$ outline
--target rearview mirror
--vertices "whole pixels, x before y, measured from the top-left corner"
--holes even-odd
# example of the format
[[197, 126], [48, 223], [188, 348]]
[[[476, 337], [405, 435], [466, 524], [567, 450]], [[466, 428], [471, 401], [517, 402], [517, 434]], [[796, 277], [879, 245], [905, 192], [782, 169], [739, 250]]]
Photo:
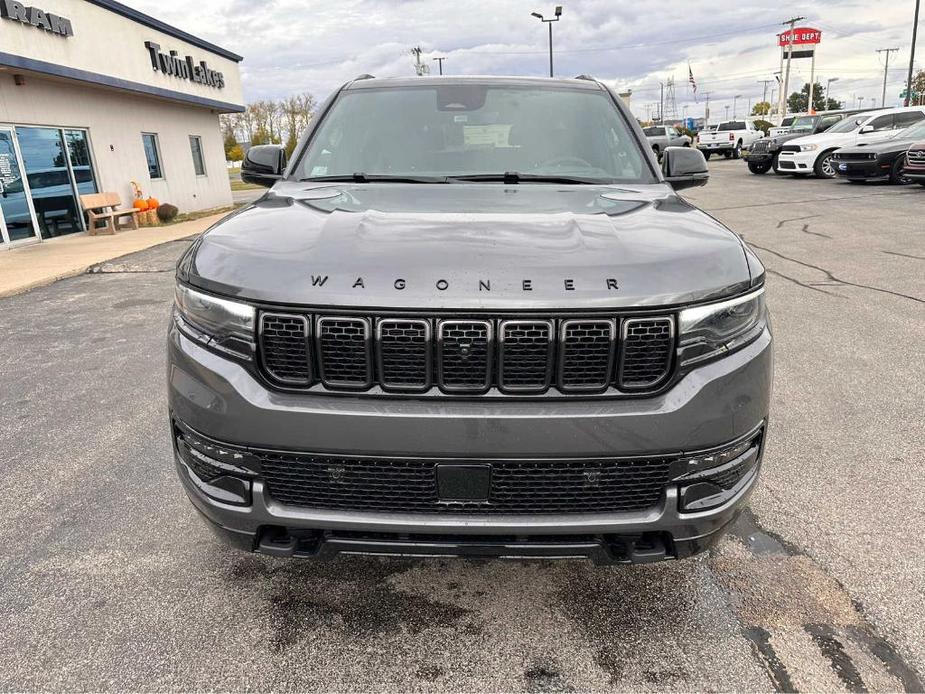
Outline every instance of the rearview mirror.
[[662, 160], [662, 171], [666, 182], [675, 190], [680, 190], [693, 187], [705, 186], [708, 181], [709, 174], [705, 157], [699, 150], [687, 147], [666, 147], [663, 153]]
[[241, 169], [241, 177], [243, 182], [269, 187], [282, 178], [286, 167], [287, 159], [285, 149], [279, 145], [258, 145], [252, 147], [247, 151]]

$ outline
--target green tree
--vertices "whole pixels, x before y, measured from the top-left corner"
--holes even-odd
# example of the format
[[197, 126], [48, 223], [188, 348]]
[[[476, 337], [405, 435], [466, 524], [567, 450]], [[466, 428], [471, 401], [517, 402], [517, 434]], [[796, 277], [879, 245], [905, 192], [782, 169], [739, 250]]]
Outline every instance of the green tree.
[[230, 161], [242, 161], [244, 157], [243, 150], [241, 146], [236, 143], [233, 147], [226, 151], [226, 159]]
[[[925, 69], [922, 69], [913, 75], [912, 85], [912, 98], [909, 103], [912, 105], [920, 105], [925, 104]], [[903, 93], [905, 93], [905, 89], [903, 89]]]
[[285, 150], [287, 154], [287, 158], [291, 157], [297, 145], [298, 141], [298, 136], [295, 130], [290, 130], [285, 144]]
[[226, 131], [224, 138], [224, 145], [225, 155], [227, 160], [235, 160], [230, 156], [232, 150], [238, 146], [234, 133], [230, 131]]
[[[825, 90], [820, 83], [816, 82], [813, 89], [813, 107], [815, 111], [835, 110], [843, 108], [842, 102], [829, 98], [824, 94]], [[807, 81], [804, 85], [801, 91], [792, 93], [788, 98], [788, 110], [791, 112], [808, 112], [808, 106], [809, 83]]]
[[750, 115], [757, 116], [766, 116], [770, 112], [771, 106], [770, 102], [764, 101], [758, 101], [753, 107], [752, 114]]

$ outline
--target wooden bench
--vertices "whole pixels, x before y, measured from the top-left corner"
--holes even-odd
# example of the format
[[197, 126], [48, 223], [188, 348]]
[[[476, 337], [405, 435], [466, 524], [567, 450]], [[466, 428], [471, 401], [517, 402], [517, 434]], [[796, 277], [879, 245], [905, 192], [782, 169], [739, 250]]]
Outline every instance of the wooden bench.
[[[87, 235], [108, 234], [114, 234], [122, 228], [121, 219], [128, 217], [131, 228], [138, 230], [137, 210], [133, 208], [125, 209], [118, 209], [121, 205], [121, 200], [118, 194], [113, 192], [105, 192], [92, 194], [80, 195], [81, 208], [87, 213], [88, 224]], [[97, 226], [98, 222], [103, 222], [103, 226]]]

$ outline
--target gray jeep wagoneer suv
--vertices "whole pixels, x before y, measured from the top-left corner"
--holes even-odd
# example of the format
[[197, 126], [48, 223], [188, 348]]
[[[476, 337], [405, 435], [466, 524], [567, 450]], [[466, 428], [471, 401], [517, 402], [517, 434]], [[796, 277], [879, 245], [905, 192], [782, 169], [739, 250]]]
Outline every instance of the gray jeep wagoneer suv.
[[620, 98], [594, 79], [454, 78], [375, 79], [364, 75], [340, 88], [321, 108], [287, 164], [281, 147], [252, 147], [244, 167], [243, 179], [272, 186], [262, 198], [220, 221], [197, 240], [178, 263], [176, 304], [169, 331], [169, 417], [178, 476], [195, 507], [219, 535], [244, 550], [296, 557], [322, 557], [342, 553], [507, 557], [587, 557], [604, 564], [683, 558], [711, 546], [755, 486], [765, 444], [772, 376], [771, 333], [764, 301], [764, 268], [740, 238], [674, 192], [707, 182], [705, 159], [695, 148], [667, 148], [660, 170], [641, 130]]

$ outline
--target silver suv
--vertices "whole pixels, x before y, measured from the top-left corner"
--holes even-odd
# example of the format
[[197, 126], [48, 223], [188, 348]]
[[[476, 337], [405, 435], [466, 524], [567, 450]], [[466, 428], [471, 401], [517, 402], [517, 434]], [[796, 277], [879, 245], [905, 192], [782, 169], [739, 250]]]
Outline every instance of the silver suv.
[[353, 553], [496, 557], [587, 557], [601, 563], [647, 562], [688, 556], [712, 545], [755, 486], [765, 445], [772, 372], [771, 334], [765, 304], [763, 266], [740, 238], [675, 193], [707, 182], [706, 162], [697, 149], [668, 147], [660, 168], [637, 123], [609, 87], [592, 79], [458, 78], [360, 79], [344, 85], [320, 109], [289, 163], [279, 146], [253, 147], [241, 176], [271, 187], [264, 196], [218, 223], [198, 239], [178, 263], [176, 304], [168, 335], [170, 428], [178, 474], [191, 501], [219, 536], [248, 551], [304, 558]]

